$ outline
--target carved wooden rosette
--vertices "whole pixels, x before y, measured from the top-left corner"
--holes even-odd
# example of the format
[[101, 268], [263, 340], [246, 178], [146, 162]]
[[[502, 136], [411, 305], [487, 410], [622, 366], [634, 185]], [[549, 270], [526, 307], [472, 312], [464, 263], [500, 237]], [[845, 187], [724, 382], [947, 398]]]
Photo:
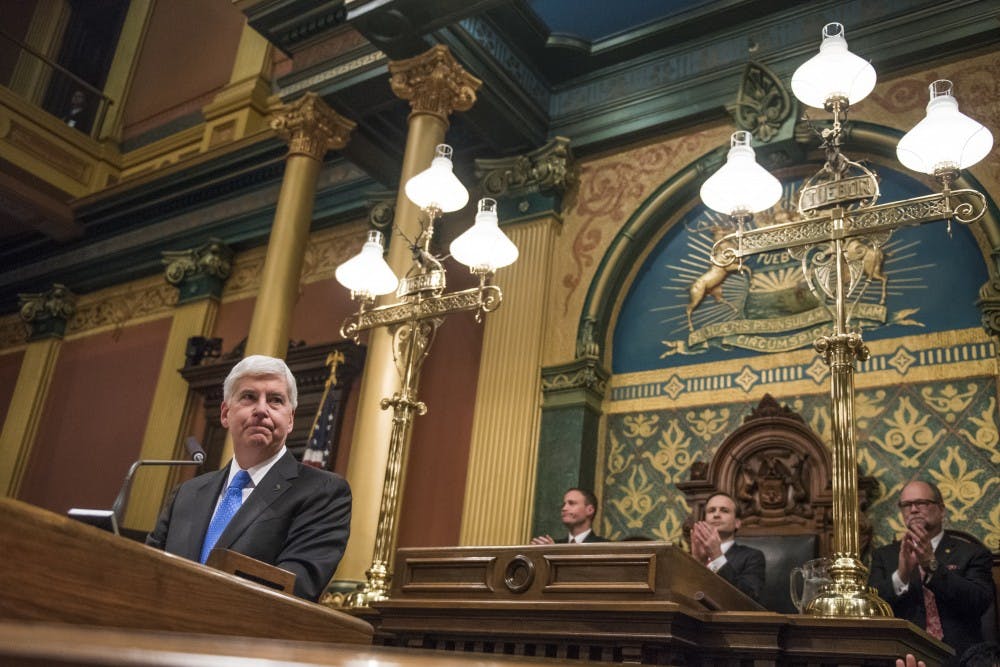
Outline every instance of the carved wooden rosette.
[[794, 99], [788, 92], [779, 76], [762, 63], [749, 60], [744, 69], [736, 103], [727, 109], [732, 115], [737, 126], [742, 129], [751, 132], [758, 141], [768, 142], [777, 135], [781, 127], [792, 114], [796, 106]]
[[476, 92], [483, 82], [467, 72], [454, 58], [446, 46], [437, 45], [427, 52], [409, 59], [391, 62], [389, 66], [391, 88], [398, 97], [410, 102], [412, 110], [411, 115], [422, 113], [434, 115], [446, 123], [449, 115], [454, 111], [467, 111], [476, 102]]
[[346, 145], [351, 131], [356, 127], [356, 123], [342, 116], [332, 109], [315, 93], [309, 92], [293, 102], [273, 109], [270, 127], [289, 143], [289, 155], [303, 155], [322, 161], [327, 151], [341, 149]]

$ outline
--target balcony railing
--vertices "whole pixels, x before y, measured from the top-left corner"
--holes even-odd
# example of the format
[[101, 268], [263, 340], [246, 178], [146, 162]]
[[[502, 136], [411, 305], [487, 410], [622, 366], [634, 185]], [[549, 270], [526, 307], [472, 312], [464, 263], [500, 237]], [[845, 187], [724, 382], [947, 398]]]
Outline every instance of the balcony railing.
[[112, 102], [103, 92], [62, 66], [54, 62], [31, 47], [0, 31], [0, 84], [31, 103], [83, 133], [95, 139], [99, 136], [109, 107]]

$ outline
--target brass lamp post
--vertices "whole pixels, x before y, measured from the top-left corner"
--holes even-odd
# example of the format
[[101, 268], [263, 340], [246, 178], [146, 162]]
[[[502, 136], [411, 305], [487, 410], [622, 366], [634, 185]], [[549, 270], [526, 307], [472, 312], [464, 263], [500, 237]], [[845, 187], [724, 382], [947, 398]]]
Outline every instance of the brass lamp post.
[[[382, 234], [372, 230], [360, 253], [337, 268], [336, 277], [360, 304], [357, 312], [344, 320], [340, 334], [357, 342], [362, 331], [386, 325], [393, 338], [394, 360], [401, 382], [399, 391], [381, 400], [381, 408], [394, 410], [372, 562], [366, 573], [367, 581], [346, 599], [348, 607], [364, 607], [388, 597], [391, 556], [395, 542], [401, 477], [414, 417], [426, 413], [427, 406], [416, 398], [421, 366], [429, 351], [437, 330], [447, 315], [463, 311], [475, 311], [477, 321], [501, 305], [502, 291], [490, 282], [496, 270], [517, 260], [518, 250], [499, 228], [495, 200], [487, 198], [479, 200], [475, 224], [450, 244], [451, 255], [479, 278], [479, 286], [446, 294], [446, 273], [440, 258], [430, 251], [435, 222], [444, 213], [461, 209], [468, 202], [468, 192], [453, 173], [450, 146], [440, 144], [429, 168], [410, 179], [405, 185], [406, 196], [424, 212], [427, 221], [418, 238], [410, 243], [413, 254], [413, 264], [402, 279], [398, 279], [383, 258]], [[396, 290], [397, 303], [373, 307], [376, 297]]]
[[851, 316], [865, 286], [862, 262], [867, 250], [878, 250], [898, 227], [944, 220], [969, 224], [983, 217], [986, 207], [985, 196], [972, 189], [951, 190], [959, 170], [979, 162], [992, 149], [992, 136], [986, 128], [959, 112], [950, 81], [934, 81], [926, 117], [898, 142], [897, 157], [905, 167], [933, 175], [940, 185], [941, 193], [878, 205], [879, 187], [875, 173], [841, 153], [843, 127], [849, 107], [864, 98], [875, 86], [876, 74], [871, 65], [848, 50], [842, 24], [832, 23], [824, 27], [820, 53], [798, 68], [792, 78], [792, 92], [806, 105], [827, 110], [833, 116], [831, 126], [822, 131], [826, 162], [818, 173], [805, 181], [799, 193], [798, 220], [756, 228], [747, 228], [753, 213], [770, 207], [780, 198], [780, 183], [755, 163], [746, 133], [736, 133], [727, 163], [702, 186], [704, 204], [733, 218], [738, 230], [715, 242], [711, 257], [714, 264], [724, 267], [756, 254], [787, 249], [800, 263], [810, 289], [830, 313], [834, 331], [813, 344], [831, 370], [834, 553], [832, 580], [803, 611], [813, 615], [841, 617], [892, 616], [892, 610], [867, 583], [867, 570], [860, 561], [856, 445], [854, 425], [854, 361], [869, 358], [859, 330], [849, 328]]

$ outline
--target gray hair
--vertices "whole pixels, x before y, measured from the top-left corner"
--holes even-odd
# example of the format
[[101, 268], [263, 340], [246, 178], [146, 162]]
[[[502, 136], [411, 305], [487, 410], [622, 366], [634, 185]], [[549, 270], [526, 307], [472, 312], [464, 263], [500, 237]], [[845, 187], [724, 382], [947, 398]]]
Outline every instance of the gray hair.
[[293, 411], [297, 408], [297, 386], [295, 378], [283, 359], [262, 355], [251, 355], [243, 359], [234, 366], [224, 381], [223, 392], [223, 400], [228, 403], [232, 397], [237, 382], [245, 376], [275, 376], [283, 378], [286, 384], [289, 402]]

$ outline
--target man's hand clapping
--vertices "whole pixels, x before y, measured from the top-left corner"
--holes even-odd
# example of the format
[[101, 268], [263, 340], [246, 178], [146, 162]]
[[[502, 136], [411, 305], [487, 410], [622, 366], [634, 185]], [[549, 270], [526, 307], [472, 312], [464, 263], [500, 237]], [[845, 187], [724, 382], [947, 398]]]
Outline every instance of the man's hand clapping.
[[692, 555], [702, 563], [708, 563], [722, 555], [721, 540], [718, 530], [704, 521], [699, 521], [694, 524], [691, 533]]

